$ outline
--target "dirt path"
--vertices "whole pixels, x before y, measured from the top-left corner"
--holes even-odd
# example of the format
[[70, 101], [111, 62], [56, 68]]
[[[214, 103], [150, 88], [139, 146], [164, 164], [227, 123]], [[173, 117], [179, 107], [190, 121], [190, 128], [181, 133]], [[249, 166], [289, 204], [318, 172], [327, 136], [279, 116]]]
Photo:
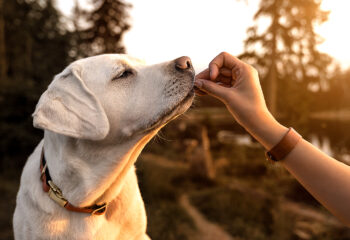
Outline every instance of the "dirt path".
[[213, 240], [217, 239], [224, 240], [235, 240], [228, 233], [224, 231], [221, 227], [216, 224], [209, 221], [192, 205], [191, 204], [187, 195], [183, 194], [180, 199], [180, 205], [186, 210], [189, 215], [193, 220], [198, 230], [198, 236], [196, 236], [196, 240]]

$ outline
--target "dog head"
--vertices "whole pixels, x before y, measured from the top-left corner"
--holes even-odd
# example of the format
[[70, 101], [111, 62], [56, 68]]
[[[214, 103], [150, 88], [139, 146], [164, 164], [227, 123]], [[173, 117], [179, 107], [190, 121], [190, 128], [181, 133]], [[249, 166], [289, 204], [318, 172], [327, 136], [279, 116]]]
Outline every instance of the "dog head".
[[35, 127], [47, 130], [70, 137], [97, 141], [105, 139], [119, 140], [131, 137], [135, 135], [144, 135], [148, 132], [160, 128], [168, 122], [186, 111], [191, 105], [194, 94], [193, 87], [194, 71], [189, 58], [183, 57], [164, 63], [148, 66], [139, 60], [126, 55], [116, 54], [106, 54], [79, 60], [71, 64], [61, 73], [57, 75], [41, 97], [33, 114], [33, 122]]

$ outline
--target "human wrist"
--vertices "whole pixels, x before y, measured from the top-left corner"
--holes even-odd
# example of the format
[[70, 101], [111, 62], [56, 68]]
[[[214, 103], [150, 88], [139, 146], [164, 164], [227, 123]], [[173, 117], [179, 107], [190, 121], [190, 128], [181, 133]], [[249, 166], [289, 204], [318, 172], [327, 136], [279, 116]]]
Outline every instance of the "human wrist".
[[251, 119], [251, 121], [247, 122], [243, 127], [259, 142], [263, 145], [265, 149], [269, 150], [279, 142], [283, 137], [288, 130], [289, 129], [282, 125], [271, 115], [271, 113], [267, 111], [260, 111], [255, 114]]

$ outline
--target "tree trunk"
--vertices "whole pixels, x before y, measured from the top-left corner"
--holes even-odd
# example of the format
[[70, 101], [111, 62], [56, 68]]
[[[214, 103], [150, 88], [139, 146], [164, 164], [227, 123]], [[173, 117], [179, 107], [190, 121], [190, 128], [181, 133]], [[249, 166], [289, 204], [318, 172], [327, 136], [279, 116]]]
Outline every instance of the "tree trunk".
[[0, 0], [0, 81], [3, 82], [4, 82], [7, 76], [7, 67], [6, 54], [5, 35], [5, 28], [4, 15], [3, 0]]
[[207, 126], [202, 126], [201, 133], [202, 143], [204, 158], [204, 163], [206, 171], [205, 174], [206, 178], [213, 180], [215, 177], [215, 170], [211, 153], [210, 148], [210, 140], [208, 136]]
[[271, 64], [268, 76], [268, 89], [267, 102], [270, 112], [274, 115], [278, 114], [277, 113], [277, 71], [276, 60], [278, 56], [277, 55], [277, 34], [278, 22], [279, 16], [277, 12], [277, 7], [275, 3], [274, 10], [272, 26], [272, 39], [271, 60]]
[[273, 56], [271, 61], [272, 61], [269, 74], [268, 81], [268, 96], [267, 101], [268, 107], [271, 113], [275, 116], [277, 113], [277, 74], [276, 63], [274, 59], [274, 57]]
[[214, 180], [215, 176], [215, 169], [210, 149], [210, 140], [208, 136], [208, 132], [206, 126], [202, 125], [200, 130], [201, 132], [200, 139], [201, 145], [198, 140], [193, 139], [187, 141], [186, 158], [190, 165], [190, 172], [192, 176], [198, 177], [204, 179], [210, 180]]
[[26, 41], [26, 46], [25, 63], [26, 67], [25, 69], [27, 74], [29, 74], [31, 72], [32, 68], [32, 54], [33, 44], [33, 40], [29, 34], [27, 34]]

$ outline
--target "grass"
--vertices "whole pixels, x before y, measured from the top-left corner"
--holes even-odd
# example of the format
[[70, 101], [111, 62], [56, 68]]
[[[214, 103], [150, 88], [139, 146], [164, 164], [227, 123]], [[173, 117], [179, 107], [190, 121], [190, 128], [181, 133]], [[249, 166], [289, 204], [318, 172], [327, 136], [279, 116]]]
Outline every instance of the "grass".
[[146, 203], [146, 209], [148, 220], [148, 225], [147, 232], [151, 239], [156, 240], [179, 240], [177, 239], [186, 240], [190, 240], [191, 236], [194, 231], [194, 227], [192, 221], [184, 210], [177, 203], [165, 201], [165, 202], [160, 201], [152, 203]]
[[267, 237], [271, 235], [272, 231], [273, 216], [269, 210], [269, 206], [273, 203], [268, 199], [259, 199], [244, 195], [241, 192], [224, 187], [220, 187], [210, 190], [197, 193], [191, 195], [191, 202], [210, 220], [218, 223], [233, 236], [239, 236], [245, 239], [251, 239], [260, 240], [267, 239]]
[[148, 224], [147, 231], [152, 240], [176, 240], [181, 239], [186, 240], [190, 240], [190, 237], [195, 230], [195, 227], [193, 221], [178, 203], [178, 198], [182, 192], [178, 184], [174, 184], [173, 181], [176, 177], [184, 175], [182, 169], [171, 169], [140, 160], [137, 163], [137, 171], [141, 193], [145, 203], [148, 220]]
[[292, 240], [303, 239], [301, 236], [308, 234], [309, 237], [305, 239], [319, 240], [349, 240], [349, 231], [345, 228], [331, 227], [324, 223], [320, 223], [314, 220], [306, 219], [292, 212], [283, 210], [280, 206], [284, 203], [276, 201], [272, 196], [267, 198], [256, 195], [251, 192], [232, 189], [225, 187], [218, 187], [216, 188], [191, 194], [191, 202], [211, 221], [217, 223], [233, 236], [241, 239], [258, 240]]

